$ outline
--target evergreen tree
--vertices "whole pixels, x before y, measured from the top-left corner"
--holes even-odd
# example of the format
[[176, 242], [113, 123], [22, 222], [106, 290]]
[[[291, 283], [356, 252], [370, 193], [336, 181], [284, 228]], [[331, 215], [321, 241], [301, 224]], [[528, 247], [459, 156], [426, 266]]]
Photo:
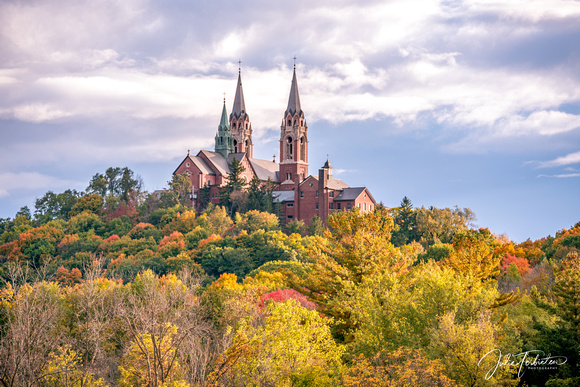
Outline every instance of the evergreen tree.
[[241, 162], [235, 158], [233, 158], [232, 162], [228, 164], [230, 171], [227, 177], [227, 182], [220, 192], [220, 204], [226, 208], [231, 217], [236, 212], [241, 211], [239, 196], [243, 191], [247, 183], [241, 176], [245, 169]]

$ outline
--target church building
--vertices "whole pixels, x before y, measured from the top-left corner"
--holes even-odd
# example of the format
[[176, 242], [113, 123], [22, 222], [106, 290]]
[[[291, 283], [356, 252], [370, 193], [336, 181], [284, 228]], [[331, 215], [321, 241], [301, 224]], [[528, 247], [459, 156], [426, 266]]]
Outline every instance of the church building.
[[308, 174], [308, 130], [304, 112], [301, 107], [295, 68], [294, 68], [287, 108], [283, 114], [280, 136], [280, 162], [253, 158], [252, 126], [245, 105], [240, 70], [232, 111], [228, 117], [224, 98], [221, 117], [215, 139], [214, 151], [201, 150], [194, 156], [188, 151], [187, 155], [174, 172], [174, 174], [187, 174], [192, 182], [192, 206], [197, 210], [201, 210], [200, 188], [209, 187], [210, 203], [219, 204], [220, 187], [226, 184], [229, 172], [229, 166], [235, 157], [246, 169], [241, 176], [247, 183], [256, 176], [263, 182], [272, 181], [277, 187], [272, 200], [281, 204], [286, 223], [298, 218], [308, 224], [314, 215], [318, 215], [324, 223], [332, 212], [347, 210], [357, 207], [362, 211], [372, 211], [377, 204], [366, 187], [351, 187], [340, 179], [333, 178], [332, 172], [333, 168], [328, 160], [319, 170], [317, 176]]

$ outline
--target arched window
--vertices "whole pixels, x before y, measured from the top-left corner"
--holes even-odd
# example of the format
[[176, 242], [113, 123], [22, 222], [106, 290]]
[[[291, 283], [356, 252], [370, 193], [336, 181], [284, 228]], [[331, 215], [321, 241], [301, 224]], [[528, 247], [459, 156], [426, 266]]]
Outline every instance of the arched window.
[[235, 121], [232, 125], [232, 129], [233, 127], [235, 130], [236, 126], [236, 124]]
[[291, 119], [288, 119], [288, 124], [286, 125], [291, 126], [292, 124]]
[[306, 153], [305, 148], [306, 142], [304, 137], [301, 137], [300, 140], [300, 159], [301, 161], [305, 161], [305, 157]]
[[238, 153], [237, 146], [237, 140], [234, 140], [233, 144], [234, 146], [234, 153]]
[[286, 158], [288, 159], [292, 159], [293, 157], [293, 141], [291, 137], [288, 137], [286, 141], [287, 142], [286, 147]]

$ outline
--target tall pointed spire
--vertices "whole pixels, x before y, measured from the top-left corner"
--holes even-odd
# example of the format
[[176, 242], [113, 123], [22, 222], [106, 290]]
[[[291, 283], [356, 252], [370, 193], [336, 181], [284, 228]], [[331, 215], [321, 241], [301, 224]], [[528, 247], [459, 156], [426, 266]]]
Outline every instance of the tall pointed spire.
[[218, 127], [218, 131], [215, 137], [215, 151], [221, 154], [227, 159], [229, 154], [233, 152], [233, 138], [230, 126], [228, 121], [228, 117], [226, 108], [225, 97], [219, 126]]
[[238, 80], [235, 97], [231, 115], [230, 116], [230, 120], [234, 118], [238, 119], [241, 117], [246, 119], [247, 116], [244, 97], [241, 78], [241, 67], [239, 70]]
[[245, 103], [241, 78], [241, 66], [239, 70], [237, 85], [232, 112], [229, 117], [229, 121], [233, 138], [233, 153], [240, 153], [244, 152], [248, 154], [248, 157], [253, 158], [252, 128], [249, 120], [249, 116], [246, 111]]
[[292, 82], [287, 109], [285, 113], [285, 117], [289, 114], [293, 116], [297, 113], [300, 114], [302, 111], [300, 101], [296, 76], [296, 69], [294, 65], [294, 67]]

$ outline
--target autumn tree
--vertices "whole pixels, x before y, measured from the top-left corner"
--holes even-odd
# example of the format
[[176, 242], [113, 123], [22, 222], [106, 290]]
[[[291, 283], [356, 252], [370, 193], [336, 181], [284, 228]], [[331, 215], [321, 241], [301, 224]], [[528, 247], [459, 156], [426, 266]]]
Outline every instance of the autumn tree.
[[60, 289], [56, 283], [41, 282], [31, 285], [27, 283], [26, 272], [14, 266], [12, 280], [0, 293], [0, 320], [2, 324], [0, 330], [0, 383], [5, 386], [27, 386], [39, 384], [44, 376], [44, 367], [48, 360], [51, 352], [55, 352], [61, 339], [62, 333], [59, 329], [58, 323], [62, 315], [61, 298]]
[[295, 299], [282, 302], [270, 302], [266, 309], [266, 316], [263, 323], [255, 327], [242, 320], [235, 334], [232, 346], [219, 358], [210, 377], [210, 385], [334, 385], [338, 380], [340, 358], [343, 351], [332, 339], [329, 328], [319, 313], [303, 308]]

